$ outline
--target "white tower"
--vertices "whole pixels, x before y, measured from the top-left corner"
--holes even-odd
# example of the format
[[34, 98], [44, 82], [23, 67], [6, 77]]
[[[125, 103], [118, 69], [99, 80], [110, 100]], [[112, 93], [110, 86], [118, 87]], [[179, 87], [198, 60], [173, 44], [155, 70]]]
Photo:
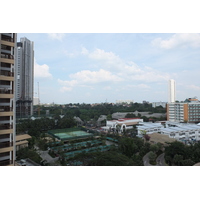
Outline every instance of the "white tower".
[[169, 97], [168, 102], [170, 103], [174, 103], [175, 102], [176, 94], [175, 81], [172, 79], [170, 79], [169, 82]]

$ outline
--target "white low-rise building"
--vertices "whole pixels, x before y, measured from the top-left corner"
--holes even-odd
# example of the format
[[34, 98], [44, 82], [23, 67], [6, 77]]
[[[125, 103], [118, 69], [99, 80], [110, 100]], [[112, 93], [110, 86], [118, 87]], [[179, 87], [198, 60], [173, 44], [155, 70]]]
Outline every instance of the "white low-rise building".
[[139, 123], [143, 122], [143, 119], [137, 118], [120, 118], [122, 119], [114, 120], [110, 120], [106, 121], [106, 126], [102, 127], [101, 127], [103, 131], [114, 130], [119, 130], [120, 134], [124, 130], [132, 129], [133, 127], [133, 125], [135, 125]]
[[138, 135], [136, 136], [140, 137], [143, 136], [144, 132], [145, 134], [160, 133], [160, 131], [163, 127], [164, 126], [160, 123], [144, 122], [137, 125], [137, 131]]
[[175, 127], [162, 128], [161, 130], [161, 134], [164, 134], [169, 136], [170, 138], [174, 138], [181, 141], [190, 140], [195, 140], [199, 141], [200, 139], [200, 127], [199, 125], [191, 124], [179, 124]]

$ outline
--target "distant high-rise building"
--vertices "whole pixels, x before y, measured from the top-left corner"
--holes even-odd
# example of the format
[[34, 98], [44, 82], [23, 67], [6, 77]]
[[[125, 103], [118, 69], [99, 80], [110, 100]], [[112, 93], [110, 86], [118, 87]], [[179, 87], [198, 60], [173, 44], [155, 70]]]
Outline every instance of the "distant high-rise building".
[[15, 88], [16, 90], [15, 96], [16, 100], [16, 116], [21, 118], [24, 117], [30, 117], [33, 113], [33, 96], [34, 70], [34, 46], [33, 42], [24, 37], [19, 40], [21, 41], [17, 43], [17, 57], [16, 78], [16, 84]]
[[172, 79], [170, 79], [169, 82], [169, 96], [168, 103], [174, 103], [175, 102], [176, 94], [176, 90], [175, 81]]
[[15, 102], [14, 95], [15, 73], [14, 75], [15, 70], [15, 66], [16, 42], [17, 37], [15, 33], [0, 33], [0, 55], [1, 53], [0, 60], [0, 166], [14, 165], [16, 148], [15, 145], [15, 113]]

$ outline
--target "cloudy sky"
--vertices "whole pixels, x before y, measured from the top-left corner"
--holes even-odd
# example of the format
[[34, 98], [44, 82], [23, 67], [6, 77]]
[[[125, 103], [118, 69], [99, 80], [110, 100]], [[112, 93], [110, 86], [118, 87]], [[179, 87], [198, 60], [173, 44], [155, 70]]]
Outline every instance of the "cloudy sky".
[[49, 103], [53, 102], [62, 104], [67, 103], [87, 103], [116, 102], [116, 100], [132, 100], [135, 102], [141, 102], [144, 100], [152, 102], [157, 101], [168, 101], [168, 80], [173, 78], [176, 82], [176, 100], [185, 100], [185, 98], [196, 96], [200, 98], [200, 81], [199, 77], [200, 71], [200, 34], [174, 33], [159, 34], [137, 33], [89, 33], [70, 33], [66, 34], [62, 33], [44, 33], [40, 34], [34, 33], [18, 33], [18, 42], [21, 37], [25, 37], [34, 42], [34, 49], [35, 55], [34, 66], [35, 96], [37, 96], [38, 86], [38, 81], [40, 86], [40, 98], [42, 103]]

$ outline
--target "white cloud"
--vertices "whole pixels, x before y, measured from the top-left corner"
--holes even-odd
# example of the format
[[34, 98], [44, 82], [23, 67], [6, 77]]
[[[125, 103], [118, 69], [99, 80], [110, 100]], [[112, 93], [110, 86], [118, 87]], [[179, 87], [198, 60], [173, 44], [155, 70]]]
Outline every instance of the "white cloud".
[[64, 54], [68, 57], [72, 58], [76, 56], [75, 53], [69, 53], [68, 51], [64, 51]]
[[100, 49], [96, 49], [94, 52], [88, 53], [88, 57], [92, 59], [98, 60], [99, 61], [100, 60], [104, 63], [101, 63], [101, 67], [105, 69], [108, 69], [114, 73], [120, 78], [125, 80], [140, 81], [150, 82], [165, 81], [169, 79], [169, 74], [159, 72], [150, 67], [146, 66], [142, 68], [133, 62], [129, 62], [125, 63], [119, 56], [117, 56], [112, 52], [104, 52], [106, 51]]
[[73, 89], [65, 86], [63, 86], [60, 90], [60, 92], [65, 93], [63, 92], [68, 92], [72, 90]]
[[114, 60], [116, 62], [118, 60], [119, 60], [121, 59], [112, 52], [105, 52], [105, 51], [100, 49], [96, 49], [95, 51], [89, 54], [89, 58], [97, 60]]
[[193, 90], [200, 91], [200, 87], [195, 85], [188, 85], [187, 88]]
[[66, 80], [64, 81], [60, 79], [58, 79], [58, 83], [65, 86], [61, 88], [61, 92], [70, 91], [75, 87], [79, 86], [80, 87], [89, 87], [90, 89], [94, 89], [92, 84], [96, 84], [104, 82], [118, 82], [123, 80], [122, 78], [115, 75], [108, 71], [101, 69], [99, 71], [95, 71], [85, 70], [70, 75], [71, 80]]
[[34, 77], [39, 78], [52, 78], [52, 75], [49, 71], [49, 66], [45, 64], [41, 65], [37, 64], [35, 60], [34, 63]]
[[102, 89], [106, 90], [110, 90], [113, 89], [109, 86], [107, 86]]
[[130, 88], [134, 88], [144, 89], [148, 89], [152, 88], [148, 85], [144, 84], [138, 84], [134, 85], [129, 85], [126, 87]]
[[57, 40], [62, 41], [62, 40], [65, 36], [65, 34], [63, 33], [48, 33], [49, 38], [54, 39], [52, 40]]
[[83, 55], [87, 55], [89, 53], [87, 49], [84, 47], [82, 47], [81, 55], [82, 54]]
[[105, 52], [105, 51], [100, 49], [96, 49], [96, 50], [90, 53], [88, 53], [88, 57], [91, 59], [95, 60], [102, 64], [103, 63], [104, 68], [111, 69], [113, 70], [111, 71], [116, 71], [123, 67], [124, 63], [123, 62], [120, 58], [120, 57], [116, 55], [112, 52]]
[[[86, 48], [82, 48], [82, 55], [86, 55], [91, 59], [99, 60], [96, 65], [100, 67], [99, 71], [83, 70], [69, 75], [69, 80], [62, 80], [58, 79], [58, 83], [64, 86], [61, 91], [71, 91], [75, 87], [87, 87], [94, 90], [94, 84], [98, 84], [102, 83], [109, 82], [110, 84], [119, 82], [123, 84], [125, 88], [127, 81], [137, 82], [136, 87], [144, 89], [149, 89], [150, 87], [143, 82], [158, 82], [167, 81], [170, 77], [170, 75], [166, 73], [162, 73], [153, 69], [153, 68], [147, 66], [141, 67], [136, 64], [132, 62], [125, 63], [117, 56], [112, 52], [105, 52], [104, 50], [98, 49], [90, 53]], [[103, 87], [104, 90], [108, 90], [111, 88], [110, 85], [107, 87]]]
[[134, 63], [131, 63], [128, 65], [125, 64], [123, 68], [121, 68], [121, 73], [120, 71], [121, 77], [123, 77], [127, 80], [137, 81], [150, 82], [154, 82], [165, 81], [169, 79], [170, 77], [170, 75], [166, 73], [162, 73], [150, 67], [144, 66], [146, 67], [142, 67], [144, 68], [138, 66]]
[[156, 38], [156, 39], [152, 41], [152, 45], [165, 49], [170, 49], [178, 47], [200, 47], [200, 34], [196, 33], [190, 33], [192, 34], [184, 33], [178, 33], [180, 34], [175, 34], [170, 38], [166, 40], [162, 40], [161, 38]]
[[76, 80], [79, 80], [80, 82], [87, 83], [96, 83], [108, 81], [113, 81], [117, 82], [118, 81], [122, 81], [122, 78], [115, 75], [110, 72], [103, 69], [98, 70], [100, 71], [95, 71], [85, 70], [75, 73], [76, 74], [71, 74], [70, 77]]
[[68, 86], [69, 87], [73, 87], [77, 85], [78, 84], [77, 80], [65, 81], [58, 79], [58, 83], [62, 85]]

